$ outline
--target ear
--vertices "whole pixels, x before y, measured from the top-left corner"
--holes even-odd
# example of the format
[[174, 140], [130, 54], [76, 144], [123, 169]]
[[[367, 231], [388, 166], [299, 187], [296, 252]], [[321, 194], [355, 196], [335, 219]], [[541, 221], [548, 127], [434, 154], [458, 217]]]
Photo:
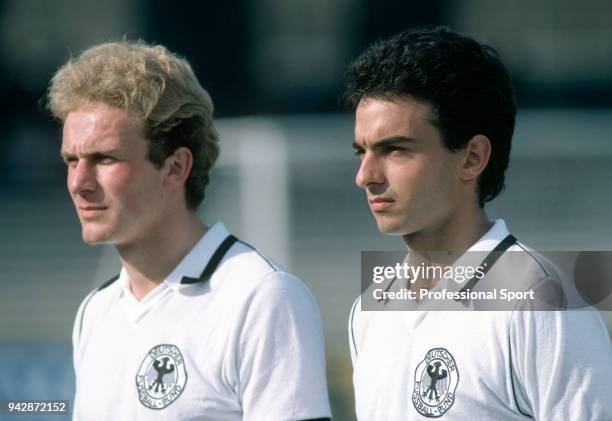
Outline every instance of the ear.
[[477, 179], [486, 167], [489, 161], [491, 153], [491, 143], [487, 137], [479, 134], [471, 138], [464, 149], [464, 159], [461, 171], [461, 177], [462, 181], [468, 181]]
[[164, 163], [163, 174], [163, 183], [166, 190], [170, 191], [185, 184], [190, 174], [193, 164], [193, 156], [190, 150], [185, 147], [179, 147], [170, 155], [166, 159]]

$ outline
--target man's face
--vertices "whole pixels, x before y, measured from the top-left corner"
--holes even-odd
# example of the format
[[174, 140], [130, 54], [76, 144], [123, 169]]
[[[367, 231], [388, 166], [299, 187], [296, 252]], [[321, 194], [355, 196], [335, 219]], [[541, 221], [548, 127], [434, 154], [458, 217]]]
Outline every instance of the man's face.
[[362, 162], [356, 176], [356, 184], [365, 190], [371, 210], [381, 231], [388, 234], [403, 235], [425, 232], [435, 233], [453, 213], [461, 199], [459, 173], [461, 166], [461, 154], [452, 153], [444, 147], [439, 130], [430, 121], [432, 111], [430, 105], [407, 98], [387, 100], [366, 97], [360, 101], [356, 111], [355, 140], [354, 146]]
[[65, 121], [63, 129], [62, 156], [68, 167], [67, 186], [77, 211], [82, 227], [83, 240], [90, 244], [100, 243], [127, 244], [144, 238], [162, 224], [163, 202], [164, 195], [162, 171], [147, 159], [148, 142], [143, 136], [143, 124], [141, 120], [128, 114], [123, 110], [100, 103], [92, 103], [70, 112]]

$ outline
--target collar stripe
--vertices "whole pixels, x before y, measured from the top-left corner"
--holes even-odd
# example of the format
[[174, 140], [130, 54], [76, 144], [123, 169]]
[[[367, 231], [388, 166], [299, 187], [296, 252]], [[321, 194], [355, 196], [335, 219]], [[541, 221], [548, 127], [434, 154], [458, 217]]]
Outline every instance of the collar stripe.
[[225, 256], [228, 251], [238, 240], [235, 236], [229, 235], [221, 244], [217, 249], [210, 259], [199, 278], [193, 278], [185, 276], [181, 279], [181, 284], [192, 284], [202, 282], [207, 282], [215, 271], [221, 261]]
[[97, 291], [100, 291], [104, 289], [113, 283], [118, 279], [120, 275], [119, 274], [107, 281], [99, 287], [98, 287]]
[[[488, 254], [480, 265], [483, 269], [483, 275], [480, 277], [475, 276], [466, 283], [460, 292], [468, 291], [472, 289], [479, 280], [482, 279], [494, 264], [501, 256], [505, 251], [517, 242], [517, 239], [511, 234], [510, 234], [502, 240], [495, 248], [495, 249]], [[457, 299], [454, 301], [465, 301], [463, 300]]]

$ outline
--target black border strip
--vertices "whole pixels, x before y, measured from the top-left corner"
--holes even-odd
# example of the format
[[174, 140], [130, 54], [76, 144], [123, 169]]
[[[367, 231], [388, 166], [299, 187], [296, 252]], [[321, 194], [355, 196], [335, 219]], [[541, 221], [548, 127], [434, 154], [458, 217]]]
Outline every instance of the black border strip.
[[[502, 240], [485, 258], [480, 265], [483, 269], [482, 271], [483, 273], [480, 277], [476, 276], [472, 277], [461, 289], [460, 292], [468, 291], [472, 289], [480, 279], [484, 278], [486, 274], [506, 250], [516, 243], [517, 243], [517, 239], [511, 234], [510, 234]], [[455, 301], [468, 301], [456, 297]]]
[[[514, 384], [515, 382], [514, 378], [514, 374], [512, 360], [512, 343], [509, 330], [508, 332], [508, 346], [509, 362], [510, 376], [512, 392], [514, 402], [519, 412], [523, 415], [531, 419], [534, 419], [531, 415], [524, 412], [523, 411], [520, 406], [517, 397]], [[512, 323], [510, 319], [510, 324]]]
[[355, 354], [355, 358], [358, 358], [358, 353], [355, 339], [353, 323], [354, 319], [354, 315], [356, 310], [358, 300], [359, 301], [361, 305], [361, 297], [359, 297], [355, 302], [353, 305], [350, 316], [349, 321], [350, 331], [352, 343]]
[[207, 282], [210, 278], [217, 268], [219, 264], [228, 251], [238, 240], [236, 237], [230, 234], [221, 244], [214, 253], [207, 264], [199, 278], [193, 278], [185, 276], [181, 279], [181, 284], [193, 284], [201, 282]]
[[275, 264], [267, 257], [263, 254], [256, 248], [248, 243], [245, 242], [241, 240], [237, 240], [241, 243], [255, 252], [267, 263], [274, 272], [278, 272], [278, 270]]
[[96, 291], [97, 292], [102, 290], [109, 286], [118, 279], [120, 275], [118, 274], [100, 286]]
[[93, 297], [98, 292], [104, 289], [113, 283], [118, 279], [120, 275], [118, 274], [110, 279], [104, 283], [102, 285], [92, 292], [91, 292], [83, 305], [83, 309], [81, 313], [81, 315], [79, 327], [79, 342], [82, 333], [83, 323], [86, 308], [89, 303]]

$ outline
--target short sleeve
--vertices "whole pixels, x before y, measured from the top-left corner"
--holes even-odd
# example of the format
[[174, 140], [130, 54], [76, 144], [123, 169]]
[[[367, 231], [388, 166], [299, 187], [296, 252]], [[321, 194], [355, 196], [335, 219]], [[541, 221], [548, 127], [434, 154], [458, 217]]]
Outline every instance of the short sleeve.
[[300, 420], [327, 417], [331, 417], [326, 380], [324, 339], [318, 307], [308, 289], [296, 278], [284, 272], [275, 272], [266, 276], [253, 291], [244, 309], [244, 318], [237, 353], [237, 365], [240, 396], [242, 400], [245, 421], [273, 420]]
[[515, 311], [511, 319], [509, 331], [510, 336], [512, 380], [515, 397], [520, 411], [538, 420], [560, 419], [585, 420], [612, 420], [612, 348], [608, 333], [597, 311], [591, 309], [576, 311]]

